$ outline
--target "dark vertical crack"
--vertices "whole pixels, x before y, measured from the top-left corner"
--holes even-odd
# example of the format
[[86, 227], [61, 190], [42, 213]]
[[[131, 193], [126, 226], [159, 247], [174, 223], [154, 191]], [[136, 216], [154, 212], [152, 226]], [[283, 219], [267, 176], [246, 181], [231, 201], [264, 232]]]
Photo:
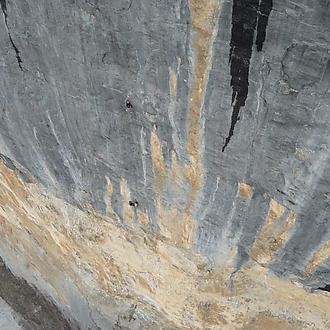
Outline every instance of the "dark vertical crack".
[[6, 0], [0, 0], [0, 2], [1, 8], [5, 17], [6, 20], [7, 18], [7, 11]]
[[231, 120], [231, 125], [228, 136], [222, 149], [224, 151], [230, 140], [233, 135], [234, 130], [239, 114], [240, 108], [245, 105], [246, 97], [247, 99], [249, 82], [248, 80], [250, 59], [252, 52], [253, 42], [255, 29], [257, 22], [257, 15], [259, 0], [233, 0], [232, 21], [232, 29], [230, 45], [230, 53], [229, 58], [231, 67], [230, 68], [231, 76], [232, 98], [233, 110]]
[[264, 40], [265, 42], [267, 23], [268, 25], [268, 19], [273, 6], [273, 0], [261, 0], [260, 2], [258, 14], [257, 36], [256, 43], [257, 47], [257, 51], [261, 51], [263, 46]]
[[233, 135], [235, 126], [239, 118], [240, 109], [244, 106], [248, 95], [249, 79], [249, 70], [250, 62], [254, 40], [255, 30], [258, 23], [257, 34], [257, 51], [261, 50], [266, 36], [266, 29], [268, 21], [268, 17], [272, 9], [272, 0], [233, 0], [232, 17], [232, 26], [229, 58], [231, 78], [233, 112], [231, 118], [231, 124], [228, 136], [222, 149], [224, 151]]
[[16, 58], [19, 66], [22, 71], [23, 71], [22, 62], [20, 55], [20, 53], [18, 49], [14, 43], [10, 34], [11, 33], [7, 33], [9, 34], [9, 38], [12, 45], [14, 49], [16, 54]]
[[6, 0], [0, 0], [0, 3], [1, 7], [5, 20], [5, 24], [8, 32], [8, 36], [14, 50], [16, 54], [16, 58], [19, 66], [22, 71], [23, 71], [22, 63], [23, 63], [21, 58], [20, 56], [20, 52], [14, 42], [9, 31], [8, 22], [8, 17]]
[[330, 292], [330, 285], [325, 285], [324, 287], [320, 287], [317, 289], [325, 291]]

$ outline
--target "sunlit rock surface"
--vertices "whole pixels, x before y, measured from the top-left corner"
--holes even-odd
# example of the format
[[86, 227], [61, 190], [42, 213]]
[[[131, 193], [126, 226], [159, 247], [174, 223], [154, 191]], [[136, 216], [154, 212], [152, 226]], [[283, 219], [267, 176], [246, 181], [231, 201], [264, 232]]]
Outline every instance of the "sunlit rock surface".
[[[330, 194], [330, 134], [330, 4], [328, 0], [287, 2], [282, 0], [244, 0], [118, 1], [32, 1], [1, 0], [0, 96], [0, 211], [1, 227], [0, 254], [14, 274], [25, 279], [56, 304], [73, 328], [98, 329], [322, 329], [328, 328], [329, 294], [317, 289], [330, 283], [330, 229], [329, 222]], [[127, 97], [132, 101], [133, 109], [124, 108]], [[140, 205], [135, 208], [128, 204], [136, 199]]]

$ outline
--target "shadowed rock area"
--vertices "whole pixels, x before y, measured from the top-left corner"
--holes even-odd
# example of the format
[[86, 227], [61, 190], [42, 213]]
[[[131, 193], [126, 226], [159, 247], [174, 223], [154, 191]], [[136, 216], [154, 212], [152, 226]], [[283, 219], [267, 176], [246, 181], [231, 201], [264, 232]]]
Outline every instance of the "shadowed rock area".
[[[0, 31], [0, 256], [17, 279], [17, 287], [34, 287], [47, 297], [47, 302], [33, 304], [45, 306], [45, 314], [36, 316], [25, 309], [31, 302], [23, 301], [16, 309], [5, 290], [2, 298], [30, 325], [42, 321], [48, 328], [123, 329], [325, 329], [329, 326], [329, 294], [326, 289], [330, 282], [330, 165], [330, 0], [309, 1], [251, 0], [107, 1], [103, 0], [37, 1], [0, 0]], [[38, 300], [39, 293], [21, 293]], [[132, 101], [133, 108], [126, 108], [125, 99]], [[56, 306], [59, 311], [50, 316], [51, 306]]]
[[[17, 329], [29, 329], [33, 330], [54, 329], [79, 329], [78, 325], [71, 324], [66, 320], [52, 303], [24, 280], [15, 277], [5, 265], [2, 259], [0, 259], [0, 295], [15, 312], [19, 315], [17, 324]], [[14, 324], [2, 324], [1, 329], [14, 329]], [[5, 315], [1, 315], [1, 319], [3, 319]]]

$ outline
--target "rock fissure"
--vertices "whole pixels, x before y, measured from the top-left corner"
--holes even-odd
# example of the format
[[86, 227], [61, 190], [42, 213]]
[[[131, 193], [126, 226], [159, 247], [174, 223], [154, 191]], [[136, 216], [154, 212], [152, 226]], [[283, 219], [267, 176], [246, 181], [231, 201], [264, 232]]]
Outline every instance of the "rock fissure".
[[272, 9], [272, 0], [248, 0], [249, 1], [234, 0], [232, 8], [232, 24], [229, 59], [231, 79], [232, 95], [232, 101], [233, 108], [229, 133], [225, 141], [222, 151], [223, 153], [234, 133], [235, 126], [239, 118], [240, 109], [244, 106], [248, 95], [249, 81], [249, 75], [250, 61], [252, 54], [255, 32], [257, 26], [257, 36], [256, 40], [257, 50], [261, 52], [265, 39], [268, 20], [269, 15]]
[[2, 11], [4, 16], [5, 24], [8, 34], [9, 39], [12, 46], [15, 52], [17, 61], [20, 69], [23, 71], [22, 62], [23, 64], [22, 58], [21, 60], [20, 52], [14, 42], [9, 30], [8, 21], [8, 17], [6, 0], [0, 0], [0, 3]]
[[318, 289], [323, 291], [330, 292], [330, 285], [326, 285], [323, 287], [319, 287]]
[[261, 0], [259, 6], [258, 15], [257, 34], [256, 43], [257, 47], [257, 51], [261, 51], [266, 37], [266, 30], [270, 13], [271, 13], [273, 6], [273, 0]]

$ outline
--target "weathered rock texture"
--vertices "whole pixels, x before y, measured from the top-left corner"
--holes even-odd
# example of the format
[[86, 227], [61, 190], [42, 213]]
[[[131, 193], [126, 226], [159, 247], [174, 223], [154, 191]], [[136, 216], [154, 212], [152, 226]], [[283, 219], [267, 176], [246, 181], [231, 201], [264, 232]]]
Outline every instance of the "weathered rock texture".
[[[23, 277], [51, 299], [74, 325], [76, 320], [83, 329], [285, 329], [323, 329], [328, 327], [329, 295], [309, 292], [330, 283], [330, 184], [330, 108], [330, 2], [326, 0], [310, 1], [254, 0], [107, 1], [103, 0], [33, 1], [1, 0], [0, 99], [1, 105], [0, 138], [1, 228], [0, 254], [15, 275]], [[124, 109], [127, 96], [135, 108]], [[134, 198], [140, 203], [136, 209], [128, 204]]]

